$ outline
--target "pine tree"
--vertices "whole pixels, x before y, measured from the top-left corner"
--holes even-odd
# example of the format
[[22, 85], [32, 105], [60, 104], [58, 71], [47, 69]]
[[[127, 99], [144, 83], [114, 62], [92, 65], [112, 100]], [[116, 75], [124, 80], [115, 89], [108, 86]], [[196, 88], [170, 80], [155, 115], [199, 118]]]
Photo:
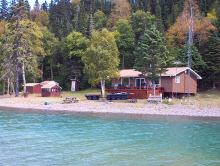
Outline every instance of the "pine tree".
[[206, 78], [211, 79], [213, 82], [213, 87], [215, 87], [215, 81], [220, 78], [220, 38], [216, 35], [218, 34], [214, 33], [213, 34], [210, 38], [207, 44], [207, 48], [206, 53], [204, 58], [206, 63], [207, 63], [208, 69], [206, 72], [207, 75]]
[[[202, 74], [206, 68], [207, 66], [205, 62], [202, 58], [202, 57], [198, 51], [197, 47], [193, 44], [191, 46], [191, 68], [196, 72], [199, 74]], [[181, 61], [183, 63], [182, 66], [188, 66], [188, 43], [186, 44], [181, 46], [179, 50], [178, 51], [176, 58], [177, 61]]]
[[80, 11], [78, 17], [78, 31], [84, 35], [86, 34], [86, 14], [85, 9], [83, 4], [81, 4], [80, 9]]
[[138, 43], [138, 45], [135, 50], [134, 53], [135, 57], [135, 62], [134, 69], [141, 72], [143, 74], [139, 75], [142, 77], [146, 77], [153, 82], [153, 95], [155, 95], [155, 82], [159, 79], [162, 72], [166, 71], [165, 67], [169, 61], [168, 56], [168, 52], [165, 45], [164, 46], [165, 38], [161, 36], [161, 33], [157, 30], [155, 26], [153, 25], [150, 29], [146, 31]]
[[34, 72], [36, 71], [37, 63], [37, 59], [36, 55], [42, 50], [40, 46], [38, 46], [42, 43], [38, 40], [42, 35], [39, 31], [37, 25], [34, 23], [29, 21], [27, 17], [27, 10], [26, 5], [24, 1], [19, 1], [19, 3], [12, 7], [12, 11], [11, 15], [14, 16], [10, 18], [8, 26], [9, 31], [5, 33], [5, 41], [3, 45], [3, 49], [5, 54], [5, 59], [6, 59], [5, 63], [10, 67], [11, 67], [15, 68], [16, 72], [16, 90], [15, 97], [19, 97], [19, 70], [23, 71], [22, 72], [24, 88], [24, 94], [26, 91], [26, 86], [25, 69], [26, 69], [30, 72]]
[[1, 13], [0, 20], [7, 19], [8, 17], [8, 12], [9, 14], [8, 8], [8, 4], [7, 0], [1, 0], [0, 11]]
[[218, 5], [217, 18], [217, 23], [218, 35], [220, 38], [220, 0], [218, 0]]
[[156, 3], [156, 10], [155, 8], [156, 16], [155, 14], [156, 18], [156, 25], [157, 29], [161, 32], [159, 33], [164, 33], [164, 27], [162, 21], [161, 8], [159, 3], [160, 2]]
[[92, 13], [91, 13], [89, 18], [88, 21], [88, 27], [87, 34], [89, 39], [93, 38], [92, 37], [92, 32], [94, 28], [94, 23]]
[[161, 10], [162, 22], [166, 31], [167, 27], [168, 28], [166, 24], [167, 16], [168, 18], [165, 4], [165, 0], [162, 0]]
[[46, 0], [45, 1], [41, 6], [42, 10], [44, 10], [46, 13], [48, 10], [48, 5]]

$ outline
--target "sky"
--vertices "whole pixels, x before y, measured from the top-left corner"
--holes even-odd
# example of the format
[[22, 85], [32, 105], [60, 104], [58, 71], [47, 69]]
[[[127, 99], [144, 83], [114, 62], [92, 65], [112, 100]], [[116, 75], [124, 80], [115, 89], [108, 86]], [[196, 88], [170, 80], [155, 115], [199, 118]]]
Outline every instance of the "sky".
[[[31, 7], [32, 10], [35, 3], [36, 0], [28, 0], [29, 3]], [[45, 1], [45, 0], [38, 0], [39, 4], [42, 5]], [[50, 1], [51, 0], [46, 0], [48, 4], [49, 6]]]

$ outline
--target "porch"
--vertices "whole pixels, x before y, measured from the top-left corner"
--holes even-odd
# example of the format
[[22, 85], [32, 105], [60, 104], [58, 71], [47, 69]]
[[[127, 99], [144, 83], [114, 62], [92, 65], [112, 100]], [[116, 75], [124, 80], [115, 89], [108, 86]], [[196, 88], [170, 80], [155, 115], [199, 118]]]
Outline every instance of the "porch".
[[[133, 98], [142, 99], [148, 99], [150, 94], [154, 95], [153, 94], [153, 87], [143, 86], [137, 86], [123, 85], [125, 86], [120, 86], [116, 88], [117, 87], [106, 87], [105, 91], [107, 92], [105, 93], [111, 93], [111, 94], [123, 92], [132, 93], [126, 97], [128, 98], [131, 99]], [[163, 97], [164, 95], [164, 88], [162, 87], [155, 87], [155, 95], [160, 95], [161, 93]]]

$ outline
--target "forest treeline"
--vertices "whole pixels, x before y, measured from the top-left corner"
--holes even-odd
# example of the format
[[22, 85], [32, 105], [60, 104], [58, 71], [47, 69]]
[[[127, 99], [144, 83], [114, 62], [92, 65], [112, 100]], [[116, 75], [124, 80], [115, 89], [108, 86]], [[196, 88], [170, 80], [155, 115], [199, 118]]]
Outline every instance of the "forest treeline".
[[[220, 12], [220, 0], [109, 0], [51, 0], [49, 4], [45, 1], [42, 5], [36, 0], [34, 7], [31, 10], [28, 0], [13, 1], [1, 0], [0, 5], [0, 42], [1, 50], [0, 54], [1, 70], [1, 86], [9, 86], [14, 87], [15, 82], [22, 90], [23, 80], [29, 83], [50, 80], [58, 81], [63, 89], [70, 90], [70, 79], [77, 78], [80, 82], [80, 88], [84, 89], [92, 86], [87, 82], [91, 77], [91, 73], [85, 71], [91, 61], [98, 61], [91, 56], [95, 53], [104, 55], [108, 53], [116, 57], [117, 53], [120, 61], [114, 59], [113, 63], [118, 64], [118, 69], [129, 69], [137, 67], [137, 60], [142, 61], [139, 57], [142, 38], [148, 39], [143, 35], [153, 27], [160, 33], [166, 52], [166, 67], [172, 67], [174, 61], [180, 61], [184, 63], [177, 66], [188, 66], [189, 31], [192, 38], [191, 49], [191, 68], [199, 74], [203, 78], [199, 85], [201, 87], [218, 87], [218, 81], [220, 78]], [[98, 49], [108, 47], [104, 45], [106, 40], [114, 40], [116, 47], [114, 45], [104, 53]], [[163, 56], [158, 56], [157, 61], [163, 60]], [[104, 61], [102, 63], [108, 66]]]

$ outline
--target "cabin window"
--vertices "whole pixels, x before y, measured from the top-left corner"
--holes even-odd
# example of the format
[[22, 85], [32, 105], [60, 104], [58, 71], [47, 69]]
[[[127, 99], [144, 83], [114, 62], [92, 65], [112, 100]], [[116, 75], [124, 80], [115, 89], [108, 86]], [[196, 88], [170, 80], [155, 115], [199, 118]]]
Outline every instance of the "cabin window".
[[57, 89], [56, 87], [56, 91], [57, 93]]
[[129, 77], [125, 78], [122, 78], [121, 83], [121, 84], [125, 85], [129, 85]]
[[180, 83], [180, 78], [181, 77], [177, 76], [175, 78], [175, 83]]
[[60, 92], [60, 88], [58, 88], [58, 92]]
[[155, 80], [155, 85], [156, 87], [160, 87], [161, 78], [160, 80], [160, 78], [157, 80]]
[[141, 86], [142, 83], [145, 83], [145, 78], [136, 78], [135, 81], [135, 86]]

